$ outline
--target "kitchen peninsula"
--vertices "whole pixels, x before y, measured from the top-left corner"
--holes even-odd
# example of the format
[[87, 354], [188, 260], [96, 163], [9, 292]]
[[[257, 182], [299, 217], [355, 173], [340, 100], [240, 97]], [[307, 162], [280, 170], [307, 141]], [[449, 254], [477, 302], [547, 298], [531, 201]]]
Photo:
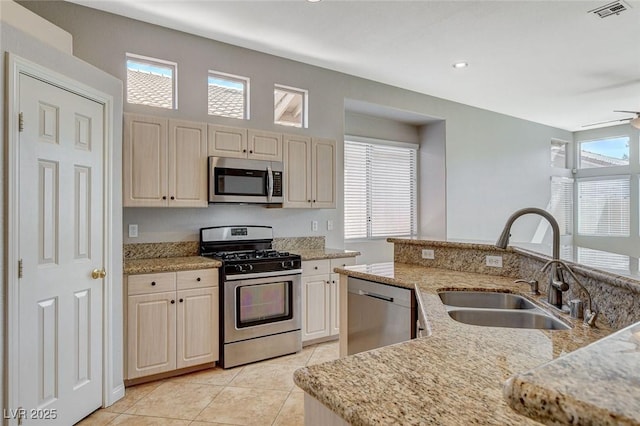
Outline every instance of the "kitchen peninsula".
[[[562, 320], [573, 325], [570, 330], [540, 330], [473, 326], [457, 322], [450, 318], [436, 292], [446, 289], [499, 290], [527, 295], [529, 285], [512, 282], [524, 272], [537, 269], [529, 262], [544, 262], [544, 255], [534, 259], [511, 249], [496, 251], [505, 257], [505, 269], [490, 275], [473, 261], [478, 252], [497, 250], [493, 246], [442, 242], [390, 240], [395, 243], [396, 263], [365, 265], [336, 269], [341, 275], [341, 292], [349, 276], [401, 287], [414, 288], [427, 318], [430, 336], [349, 356], [329, 363], [303, 368], [295, 372], [295, 383], [305, 391], [305, 409], [310, 419], [318, 416], [335, 424], [537, 424], [534, 420], [517, 413], [512, 407], [536, 420], [566, 422], [568, 418], [563, 410], [571, 411], [572, 396], [580, 394], [579, 389], [591, 389], [591, 399], [578, 406], [573, 419], [579, 423], [640, 424], [640, 413], [638, 387], [628, 386], [637, 378], [638, 351], [631, 356], [618, 349], [622, 346], [627, 352], [637, 346], [622, 343], [617, 333], [610, 337], [619, 343], [608, 353], [606, 339], [594, 345], [588, 345], [611, 334], [614, 329], [607, 323], [617, 324], [616, 311], [604, 311], [596, 329], [563, 315]], [[462, 270], [442, 269], [453, 265], [441, 263], [436, 268], [418, 264], [413, 252], [429, 247], [438, 250], [448, 249], [459, 250], [459, 257], [449, 260]], [[536, 379], [536, 395], [518, 394], [521, 389], [531, 389], [521, 384], [532, 377]], [[545, 379], [545, 367], [568, 379], [560, 383]], [[637, 280], [627, 279], [623, 288], [636, 290]], [[574, 369], [592, 372], [575, 376], [583, 380], [570, 380]], [[546, 396], [562, 401], [551, 409]], [[505, 381], [517, 374], [517, 381], [504, 388]], [[607, 373], [614, 366], [627, 375]], [[615, 382], [602, 386], [607, 380], [620, 381], [619, 394]], [[621, 285], [622, 277], [610, 276], [612, 281]], [[591, 349], [598, 361], [589, 363]], [[602, 362], [601, 357], [609, 357], [609, 362]], [[582, 354], [582, 360], [576, 358], [576, 354]], [[534, 374], [524, 373], [534, 368]], [[596, 382], [588, 381], [591, 375]], [[601, 272], [593, 271], [593, 277]]]

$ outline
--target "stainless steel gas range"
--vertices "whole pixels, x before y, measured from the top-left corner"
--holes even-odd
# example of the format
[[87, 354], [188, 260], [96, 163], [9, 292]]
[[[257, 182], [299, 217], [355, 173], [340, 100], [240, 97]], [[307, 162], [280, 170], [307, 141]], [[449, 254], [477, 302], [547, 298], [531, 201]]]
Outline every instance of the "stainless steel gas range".
[[220, 275], [220, 366], [227, 368], [300, 351], [302, 347], [301, 339], [301, 259], [299, 255], [272, 250], [273, 232], [270, 226], [219, 226], [200, 229], [200, 255], [220, 260], [223, 264]]

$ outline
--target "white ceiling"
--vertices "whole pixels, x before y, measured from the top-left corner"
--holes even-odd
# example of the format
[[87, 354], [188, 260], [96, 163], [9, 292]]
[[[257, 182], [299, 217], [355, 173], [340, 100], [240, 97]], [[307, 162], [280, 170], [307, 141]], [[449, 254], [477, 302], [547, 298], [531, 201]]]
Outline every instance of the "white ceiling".
[[[633, 117], [613, 110], [640, 110], [640, 0], [625, 0], [630, 10], [604, 19], [587, 12], [609, 1], [407, 1], [325, 0], [315, 4], [300, 0], [282, 1], [100, 0], [72, 0], [79, 4], [263, 52], [358, 76], [419, 92], [573, 131], [583, 129], [583, 124]], [[465, 69], [454, 69], [451, 64], [462, 60], [471, 64]]]

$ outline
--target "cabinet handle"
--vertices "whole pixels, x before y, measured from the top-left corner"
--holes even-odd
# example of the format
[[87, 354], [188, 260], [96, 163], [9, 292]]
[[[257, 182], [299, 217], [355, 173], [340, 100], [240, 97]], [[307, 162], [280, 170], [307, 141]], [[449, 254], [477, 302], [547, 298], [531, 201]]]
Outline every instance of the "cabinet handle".
[[165, 200], [168, 198], [166, 196], [162, 196], [162, 199]]
[[336, 283], [335, 280], [332, 280], [332, 283], [335, 284]]
[[316, 200], [313, 200], [313, 203], [316, 203]]
[[173, 196], [170, 197], [171, 200], [175, 200], [175, 197]]
[[184, 300], [182, 298], [178, 300], [180, 301], [178, 302], [183, 303]]
[[251, 154], [254, 152], [251, 150], [249, 150], [249, 153]]
[[154, 282], [153, 280], [151, 283], [151, 286], [155, 286], [156, 284], [155, 280]]
[[318, 270], [318, 267], [316, 266], [313, 267], [315, 268], [313, 269]]
[[199, 278], [198, 276], [196, 279], [197, 282], [200, 282], [201, 280], [200, 276]]
[[175, 304], [175, 300], [171, 300], [171, 304]]
[[242, 152], [245, 153], [248, 151], [245, 149], [244, 148]]
[[311, 200], [307, 200], [308, 203], [311, 203]]

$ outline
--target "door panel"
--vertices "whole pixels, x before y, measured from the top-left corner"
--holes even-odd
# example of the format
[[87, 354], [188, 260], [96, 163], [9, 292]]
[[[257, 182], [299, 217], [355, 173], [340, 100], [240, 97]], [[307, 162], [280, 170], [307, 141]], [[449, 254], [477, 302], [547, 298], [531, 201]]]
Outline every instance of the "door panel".
[[207, 187], [207, 125], [203, 123], [195, 123], [173, 120], [169, 120], [169, 151], [168, 155], [169, 161], [169, 206], [178, 207], [204, 207], [208, 206]]
[[[104, 116], [103, 105], [26, 75], [19, 74], [19, 111], [23, 114], [24, 128], [19, 134], [19, 256], [23, 262], [23, 273], [19, 287], [19, 404], [26, 409], [57, 409], [57, 419], [48, 424], [71, 425], [102, 405], [102, 279], [91, 279], [91, 270], [103, 268], [103, 176]], [[36, 419], [25, 419], [24, 424], [38, 423]]]
[[319, 276], [313, 276], [303, 277], [302, 281], [304, 312], [302, 324], [303, 330], [302, 337], [303, 341], [330, 335], [330, 321], [329, 304], [330, 292], [329, 285], [327, 281], [328, 275], [323, 275]]
[[216, 361], [218, 357], [218, 287], [213, 287], [199, 289], [178, 291], [177, 329], [176, 333], [177, 343], [177, 368], [181, 368]]
[[313, 190], [314, 208], [336, 208], [335, 198], [336, 176], [336, 162], [335, 158], [336, 144], [335, 140], [325, 139], [319, 139], [313, 138], [313, 163], [312, 167], [313, 185]]
[[284, 164], [285, 186], [284, 190], [285, 200], [283, 204], [286, 207], [310, 207], [312, 198], [311, 189], [311, 139], [307, 137], [301, 137], [285, 135], [284, 140]]

